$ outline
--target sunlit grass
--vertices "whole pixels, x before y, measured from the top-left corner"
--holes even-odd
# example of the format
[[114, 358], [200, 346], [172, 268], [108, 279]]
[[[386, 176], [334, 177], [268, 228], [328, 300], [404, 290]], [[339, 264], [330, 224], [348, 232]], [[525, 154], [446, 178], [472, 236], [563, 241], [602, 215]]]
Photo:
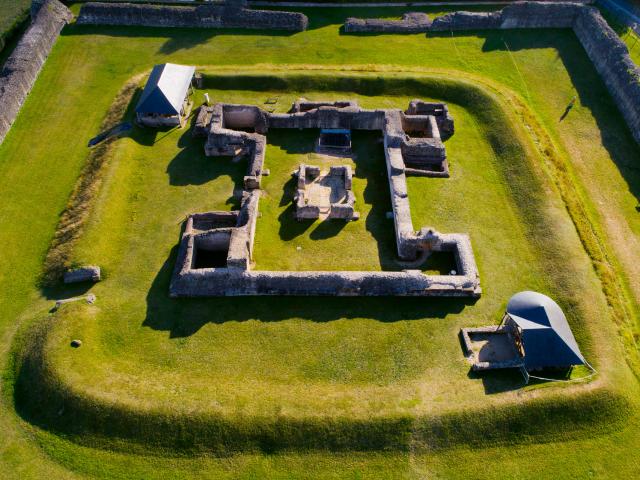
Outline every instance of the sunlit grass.
[[[448, 69], [478, 74], [517, 92], [531, 106], [561, 150], [566, 153], [599, 221], [626, 269], [632, 269], [638, 250], [636, 148], [579, 44], [570, 32], [499, 32], [426, 38], [422, 35], [360, 37], [339, 35], [338, 25], [346, 15], [371, 16], [371, 11], [311, 10], [311, 30], [302, 34], [268, 36], [253, 32], [104, 28], [66, 28], [15, 126], [0, 149], [0, 190], [6, 201], [0, 205], [0, 240], [4, 253], [0, 260], [2, 350], [6, 351], [19, 314], [39, 292], [34, 287], [47, 245], [86, 156], [86, 143], [95, 133], [114, 96], [129, 78], [162, 61], [211, 66], [269, 64], [261, 69], [267, 73], [283, 64], [353, 66], [366, 70]], [[468, 379], [455, 335], [460, 324], [494, 322], [509, 289], [532, 283], [524, 276], [507, 277], [488, 249], [502, 243], [509, 227], [518, 226], [523, 212], [514, 208], [506, 189], [514, 186], [496, 176], [499, 170], [472, 164], [489, 153], [479, 134], [478, 153], [469, 135], [478, 130], [462, 107], [455, 113], [468, 135], [456, 135], [448, 144], [454, 175], [450, 182], [412, 179], [410, 189], [425, 193], [424, 208], [413, 208], [415, 225], [432, 224], [446, 232], [466, 225], [485, 239], [474, 243], [485, 283], [485, 297], [464, 318], [411, 322], [402, 317], [426, 318], [422, 305], [397, 306], [319, 302], [312, 308], [303, 301], [293, 301], [284, 313], [273, 303], [257, 301], [212, 312], [224, 318], [247, 317], [239, 326], [245, 341], [279, 345], [281, 356], [272, 351], [252, 365], [267, 365], [269, 356], [277, 367], [273, 372], [248, 367], [252, 358], [243, 358], [231, 335], [217, 345], [205, 345], [234, 323], [216, 324], [194, 307], [190, 312], [161, 302], [158, 309], [181, 320], [169, 325], [179, 336], [169, 340], [169, 330], [144, 328], [146, 291], [176, 243], [182, 218], [190, 211], [226, 207], [242, 165], [216, 164], [222, 173], [218, 179], [200, 184], [171, 185], [167, 162], [181, 151], [175, 136], [151, 149], [124, 142], [118, 170], [112, 173], [113, 202], [97, 210], [96, 221], [119, 226], [106, 235], [86, 233], [95, 242], [80, 250], [84, 259], [99, 251], [108, 281], [97, 288], [99, 304], [131, 312], [124, 316], [102, 311], [101, 343], [83, 345], [97, 354], [84, 366], [87, 376], [100, 357], [110, 362], [123, 352], [135, 352], [142, 369], [169, 375], [174, 367], [186, 377], [175, 376], [172, 385], [191, 385], [187, 397], [197, 398], [198, 372], [209, 375], [216, 363], [225, 363], [229, 376], [236, 361], [237, 373], [251, 377], [310, 378], [325, 382], [372, 381], [377, 365], [382, 383], [395, 381], [421, 368], [443, 374], [432, 379], [449, 384], [453, 396], [499, 402], [500, 398], [481, 394], [480, 381]], [[475, 475], [474, 461], [482, 463], [485, 476], [525, 477], [547, 472], [582, 477], [594, 473], [613, 478], [638, 474], [629, 463], [638, 444], [637, 428], [618, 435], [510, 449], [447, 451], [427, 455], [265, 456], [238, 456], [228, 460], [150, 461], [142, 457], [87, 450], [44, 435], [38, 437], [49, 455], [73, 471], [104, 477], [125, 476], [133, 471], [147, 478], [157, 471], [177, 470], [183, 476], [304, 477], [306, 472], [318, 477], [392, 476], [399, 470], [405, 477]], [[5, 410], [1, 416], [4, 476], [41, 478], [55, 467], [40, 450], [24, 439], [12, 415]], [[313, 352], [327, 347], [311, 334], [329, 328], [356, 329], [371, 331], [374, 350], [358, 357], [358, 344], [339, 337], [338, 356], [323, 362]], [[377, 333], [387, 329], [417, 338], [404, 353], [406, 361], [388, 355]], [[531, 245], [533, 265], [545, 246], [546, 230], [534, 235], [516, 229], [513, 246]], [[454, 183], [483, 193], [487, 181], [492, 185], [488, 196], [468, 210], [458, 208], [465, 198], [455, 196]], [[383, 312], [402, 321], [385, 325], [362, 318], [362, 309]], [[134, 249], [126, 228], [151, 227], [146, 249], [144, 240]], [[367, 93], [360, 103], [372, 106], [406, 103], [407, 98], [387, 99]], [[159, 377], [129, 389], [143, 400], [145, 386], [156, 384], [159, 399], [168, 386]], [[186, 155], [181, 174], [188, 176], [190, 164], [207, 168], [202, 157]], [[614, 332], [603, 328], [610, 355], [620, 355]], [[434, 404], [447, 403], [447, 395], [427, 391], [427, 383], [417, 399], [433, 397]], [[553, 212], [562, 219], [562, 236], [574, 236], [560, 205]], [[581, 101], [561, 124], [558, 119], [576, 93]], [[490, 219], [488, 214], [504, 205], [515, 209], [506, 218]], [[281, 194], [280, 177], [265, 178], [265, 188]], [[71, 362], [65, 336], [60, 337], [60, 361]], [[270, 226], [264, 216], [262, 232], [278, 240], [277, 223]], [[316, 364], [294, 364], [308, 347]], [[428, 201], [429, 194], [447, 200], [434, 209]], [[533, 274], [540, 282], [555, 272], [548, 263], [544, 274]], [[262, 97], [241, 92], [236, 99], [261, 101]], [[157, 292], [166, 292], [167, 270], [159, 280]], [[263, 251], [262, 258], [274, 265], [279, 255]], [[95, 319], [89, 318], [87, 324], [70, 324], [81, 334]], [[231, 97], [231, 91], [212, 92], [214, 99]], [[371, 255], [363, 260], [373, 267], [381, 260]], [[443, 347], [434, 357], [424, 354], [437, 345]], [[328, 322], [310, 322], [301, 312]], [[98, 378], [107, 378], [110, 371], [97, 369]], [[254, 401], [248, 383], [246, 406]], [[270, 317], [281, 321], [260, 323], [254, 320]], [[120, 370], [132, 373], [125, 357]], [[346, 314], [361, 320], [333, 320]], [[412, 397], [401, 408], [416, 408]], [[299, 237], [310, 245], [325, 241]], [[455, 466], [459, 455], [470, 464]], [[580, 340], [591, 352], [587, 335]], [[122, 264], [129, 276], [117, 275]], [[477, 175], [454, 177], [468, 170]], [[114, 283], [122, 294], [111, 295]], [[251, 338], [260, 327], [265, 335]], [[396, 16], [399, 11], [384, 12], [380, 15]], [[529, 470], [530, 460], [541, 469]], [[191, 361], [195, 372], [185, 374]], [[276, 147], [270, 158], [280, 158]], [[157, 365], [165, 359], [166, 369]]]

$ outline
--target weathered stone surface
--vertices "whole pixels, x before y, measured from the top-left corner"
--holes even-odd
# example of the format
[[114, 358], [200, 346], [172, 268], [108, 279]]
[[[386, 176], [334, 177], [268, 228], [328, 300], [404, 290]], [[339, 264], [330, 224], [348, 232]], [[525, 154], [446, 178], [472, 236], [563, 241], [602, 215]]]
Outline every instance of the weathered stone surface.
[[345, 22], [344, 27], [344, 31], [348, 33], [426, 33], [431, 25], [431, 21], [427, 14], [420, 12], [410, 12], [403, 15], [401, 20], [375, 19], [362, 19], [350, 17]]
[[10, 127], [15, 120], [43, 65], [64, 25], [70, 21], [73, 17], [70, 11], [61, 3], [56, 0], [47, 0], [33, 5], [34, 16], [32, 22], [12, 53], [6, 61], [0, 75], [0, 142], [2, 142]]
[[443, 15], [435, 18], [432, 23], [430, 31], [446, 31], [469, 30], [494, 29], [500, 28], [501, 20], [500, 12], [472, 12], [460, 11]]
[[85, 282], [87, 281], [96, 282], [100, 281], [101, 277], [101, 272], [100, 267], [96, 266], [84, 266], [69, 271], [64, 274], [64, 283], [68, 284], [73, 283]]
[[208, 128], [210, 124], [213, 112], [213, 107], [202, 105], [198, 110], [198, 112], [195, 123], [193, 128], [192, 135], [195, 138], [206, 138], [208, 134]]
[[505, 29], [536, 28], [571, 28], [577, 15], [584, 6], [575, 3], [559, 2], [518, 2], [507, 6], [501, 12], [501, 21], [500, 28]]
[[266, 29], [293, 31], [302, 31], [307, 28], [308, 20], [304, 14], [296, 12], [287, 12], [271, 10], [256, 10], [243, 8], [239, 6], [226, 6], [207, 4], [192, 6], [158, 5], [145, 4], [88, 2], [81, 8], [77, 23], [95, 25], [118, 25], [162, 27], [231, 28]]

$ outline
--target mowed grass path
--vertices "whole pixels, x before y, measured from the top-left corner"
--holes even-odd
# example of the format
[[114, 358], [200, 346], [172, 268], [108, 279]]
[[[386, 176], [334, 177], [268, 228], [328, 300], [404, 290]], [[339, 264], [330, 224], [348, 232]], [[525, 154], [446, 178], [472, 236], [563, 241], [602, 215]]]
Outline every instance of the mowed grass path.
[[[68, 29], [54, 51], [18, 123], [0, 150], [3, 195], [13, 200], [2, 204], [0, 214], [3, 224], [13, 226], [0, 232], [6, 254], [0, 262], [0, 279], [5, 293], [0, 301], [5, 352], [18, 315], [36, 291], [33, 286], [47, 242], [85, 156], [85, 141], [94, 134], [103, 114], [121, 85], [133, 74], [148, 69], [152, 62], [167, 60], [204, 65], [223, 63], [291, 63], [360, 64], [367, 70], [375, 64], [405, 67], [468, 69], [502, 82], [528, 99], [561, 145], [598, 169], [586, 169], [582, 177], [589, 192], [600, 191], [610, 199], [597, 205], [598, 212], [623, 211], [623, 218], [616, 225], [623, 229], [634, 226], [634, 184], [632, 161], [638, 150], [630, 143], [615, 110], [572, 34], [551, 32], [543, 37], [535, 32], [495, 32], [486, 38], [473, 36], [426, 39], [422, 36], [339, 37], [335, 20], [341, 14], [322, 12], [329, 21], [306, 33], [287, 37], [188, 31], [163, 32], [150, 30], [140, 35], [125, 29], [104, 29], [100, 35], [76, 35], [87, 30]], [[639, 442], [634, 429], [623, 436], [584, 441], [562, 446], [553, 444], [530, 450], [540, 465], [563, 465], [567, 474], [586, 474], [592, 462], [596, 471], [613, 476], [633, 472], [620, 445], [631, 447]], [[418, 457], [399, 455], [392, 459], [375, 457], [316, 460], [318, 474], [330, 475], [337, 465], [366, 472], [395, 471], [416, 475], [437, 471], [452, 473], [444, 463], [456, 455]], [[43, 460], [41, 452], [25, 442], [12, 416], [5, 413], [0, 419], [3, 432], [3, 454], [7, 475], [38, 478], [55, 467]], [[228, 462], [200, 461], [189, 464], [167, 461], [167, 468], [183, 468], [184, 475], [205, 472], [199, 469], [226, 469], [228, 474], [240, 465], [247, 476], [278, 472], [306, 471], [307, 458], [286, 456], [271, 460], [258, 457], [244, 457]], [[141, 460], [132, 467], [133, 457], [119, 458], [100, 453], [83, 451], [43, 436], [47, 450], [71, 468], [99, 474], [95, 467], [100, 459], [114, 462], [101, 475], [138, 471], [151, 475], [145, 468], [160, 463]], [[557, 120], [574, 91], [565, 67], [569, 69], [578, 85], [582, 104], [557, 128]], [[524, 476], [509, 451], [505, 458], [493, 451], [495, 472]], [[601, 126], [605, 139], [599, 137], [592, 111], [602, 118], [613, 112], [614, 120]], [[583, 451], [584, 462], [566, 462], [569, 451]], [[14, 221], [30, 211], [35, 213], [25, 225]], [[500, 38], [508, 41], [514, 55], [507, 55]], [[22, 254], [21, 269], [14, 269], [14, 258]], [[515, 60], [523, 77], [513, 68]]]

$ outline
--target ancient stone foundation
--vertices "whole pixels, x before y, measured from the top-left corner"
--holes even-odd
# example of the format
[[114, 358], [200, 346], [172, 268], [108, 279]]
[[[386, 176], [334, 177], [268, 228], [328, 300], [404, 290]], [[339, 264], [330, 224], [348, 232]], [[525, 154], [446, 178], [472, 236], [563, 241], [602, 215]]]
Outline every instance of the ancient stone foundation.
[[[205, 152], [211, 156], [245, 156], [249, 158], [241, 209], [235, 212], [209, 212], [190, 216], [181, 239], [177, 261], [170, 287], [170, 296], [301, 295], [361, 296], [381, 295], [420, 296], [479, 296], [481, 292], [478, 273], [469, 238], [466, 234], [442, 234], [428, 227], [417, 231], [413, 227], [405, 177], [415, 172], [440, 176], [448, 175], [443, 139], [453, 134], [454, 126], [446, 105], [413, 100], [405, 112], [398, 110], [363, 110], [353, 101], [327, 102], [309, 102], [303, 99], [294, 104], [288, 114], [269, 113], [255, 106], [217, 103], [212, 107], [202, 107], [196, 123], [196, 135], [201, 136], [208, 130]], [[398, 254], [401, 259], [412, 261], [435, 252], [450, 252], [455, 260], [455, 270], [446, 275], [426, 275], [422, 271], [408, 269], [400, 272], [350, 271], [252, 271], [251, 262], [267, 133], [270, 128], [313, 129], [335, 128], [353, 130], [378, 130], [383, 136]], [[298, 191], [295, 201], [301, 218], [317, 218], [322, 214], [320, 205], [310, 205], [305, 200], [309, 183], [323, 175], [318, 167], [301, 165], [297, 173]], [[339, 177], [345, 199], [330, 205], [328, 213], [339, 218], [354, 219], [353, 205], [355, 200], [351, 191], [351, 169], [344, 166], [334, 166], [325, 176]]]
[[294, 199], [296, 220], [316, 219], [320, 218], [327, 219], [334, 219], [355, 220], [359, 218], [359, 214], [354, 211], [355, 197], [352, 191], [352, 172], [350, 166], [331, 166], [328, 172], [322, 172], [320, 167], [302, 164], [295, 173], [297, 184], [297, 190]]
[[635, 140], [640, 144], [640, 69], [632, 60], [625, 44], [607, 23], [596, 8], [577, 2], [517, 2], [495, 12], [467, 12], [463, 11], [446, 14], [436, 18], [430, 23], [425, 21], [421, 25], [411, 24], [404, 19], [400, 21], [385, 21], [370, 19], [348, 19], [345, 25], [345, 32], [413, 33], [417, 32], [445, 32], [492, 29], [513, 29], [572, 28], [605, 84], [627, 124]]
[[77, 23], [92, 25], [117, 25], [159, 27], [222, 28], [269, 29], [291, 31], [302, 31], [307, 28], [308, 20], [304, 14], [295, 12], [287, 12], [271, 10], [256, 10], [243, 8], [239, 6], [226, 6], [207, 4], [188, 6], [89, 2], [81, 8]]
[[38, 8], [34, 5], [32, 22], [12, 53], [6, 61], [0, 75], [0, 142], [2, 142], [18, 114], [26, 98], [34, 84], [42, 67], [62, 29], [73, 17], [70, 11], [61, 3], [56, 0], [47, 0]]

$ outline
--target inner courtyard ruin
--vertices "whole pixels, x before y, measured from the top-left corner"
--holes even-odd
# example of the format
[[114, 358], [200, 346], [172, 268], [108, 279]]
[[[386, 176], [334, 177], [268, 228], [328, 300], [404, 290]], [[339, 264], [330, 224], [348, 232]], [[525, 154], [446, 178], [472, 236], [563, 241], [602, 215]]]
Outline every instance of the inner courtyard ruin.
[[[406, 179], [408, 175], [430, 177], [449, 177], [449, 169], [443, 140], [454, 134], [454, 123], [446, 104], [413, 100], [405, 111], [397, 109], [365, 110], [354, 101], [314, 102], [300, 98], [287, 113], [270, 113], [256, 106], [220, 103], [200, 108], [194, 127], [193, 136], [206, 138], [204, 148], [207, 156], [247, 157], [249, 163], [244, 177], [241, 206], [238, 211], [194, 214], [187, 218], [170, 287], [172, 297], [256, 295], [408, 296], [463, 296], [478, 297], [481, 293], [479, 275], [469, 237], [466, 233], [440, 233], [432, 228], [415, 229], [412, 222]], [[313, 129], [346, 132], [357, 130], [379, 131], [382, 135], [395, 231], [397, 257], [404, 270], [398, 271], [252, 271], [252, 259], [262, 178], [267, 172], [264, 166], [268, 133], [270, 129]], [[349, 166], [337, 165], [322, 173], [319, 167], [302, 164], [294, 174], [297, 181], [297, 192], [294, 199], [297, 220], [336, 218], [355, 221], [359, 216], [354, 210], [355, 197], [351, 189], [352, 172]], [[427, 275], [419, 268], [433, 252], [445, 252], [453, 256], [456, 267], [444, 275]]]

